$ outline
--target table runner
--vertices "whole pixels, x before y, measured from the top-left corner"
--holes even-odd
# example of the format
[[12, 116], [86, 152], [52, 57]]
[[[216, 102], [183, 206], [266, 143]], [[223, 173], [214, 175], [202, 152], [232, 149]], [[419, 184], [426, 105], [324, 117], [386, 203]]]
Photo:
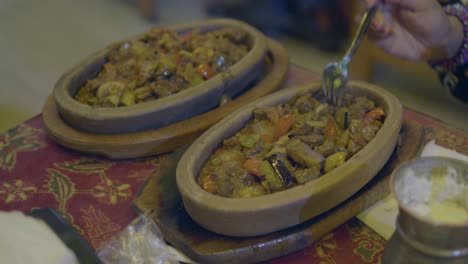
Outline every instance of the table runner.
[[[39, 207], [55, 207], [96, 250], [111, 237], [128, 225], [135, 215], [131, 208], [132, 199], [146, 179], [159, 165], [165, 155], [138, 159], [115, 161], [95, 156], [82, 154], [58, 145], [49, 139], [44, 129], [40, 115], [18, 126], [0, 134], [0, 210], [18, 210], [26, 212]], [[379, 263], [386, 241], [357, 219], [352, 219], [309, 247], [287, 256], [269, 262], [273, 263]], [[441, 122], [419, 113], [406, 109], [404, 117], [417, 121], [424, 126], [426, 142], [436, 138], [437, 144], [465, 153], [468, 149], [468, 137], [465, 132], [446, 126]]]

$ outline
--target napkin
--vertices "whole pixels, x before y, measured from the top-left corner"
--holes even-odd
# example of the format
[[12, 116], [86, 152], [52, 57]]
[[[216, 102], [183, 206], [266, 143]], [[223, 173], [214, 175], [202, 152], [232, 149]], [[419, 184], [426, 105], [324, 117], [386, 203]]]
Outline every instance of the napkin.
[[[385, 239], [388, 240], [394, 232], [396, 228], [396, 220], [398, 213], [398, 204], [391, 194], [366, 210], [356, 217], [362, 221]], [[434, 157], [432, 156], [446, 157], [458, 159], [468, 162], [468, 156], [462, 154], [450, 149], [437, 145], [434, 139], [424, 146], [421, 157]]]
[[0, 212], [0, 263], [15, 263], [19, 264], [24, 263], [31, 264], [67, 264], [78, 263], [76, 257], [72, 251], [68, 249], [56, 234], [50, 229], [46, 223], [41, 220], [25, 215], [21, 212], [15, 211], [10, 212]]

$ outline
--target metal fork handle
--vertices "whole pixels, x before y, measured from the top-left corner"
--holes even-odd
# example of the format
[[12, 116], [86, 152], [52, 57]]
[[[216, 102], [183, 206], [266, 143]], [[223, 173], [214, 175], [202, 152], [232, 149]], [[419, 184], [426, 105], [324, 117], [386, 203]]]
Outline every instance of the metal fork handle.
[[342, 64], [345, 68], [347, 66], [356, 52], [370, 24], [378, 9], [378, 5], [376, 3], [375, 5], [369, 8], [364, 14], [362, 18], [356, 34], [350, 46], [344, 56], [342, 60]]

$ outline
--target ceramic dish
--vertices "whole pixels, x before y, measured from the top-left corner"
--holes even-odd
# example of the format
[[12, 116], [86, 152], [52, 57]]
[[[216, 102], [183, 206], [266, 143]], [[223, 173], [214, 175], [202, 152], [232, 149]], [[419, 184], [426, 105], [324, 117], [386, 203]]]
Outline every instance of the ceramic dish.
[[222, 95], [235, 96], [248, 86], [260, 73], [264, 56], [267, 50], [266, 39], [261, 33], [249, 25], [239, 21], [227, 19], [214, 19], [172, 26], [167, 28], [181, 34], [199, 28], [201, 33], [225, 27], [229, 27], [246, 32], [248, 36], [249, 52], [239, 61], [226, 70], [197, 85], [170, 96], [130, 106], [113, 108], [109, 107], [94, 107], [80, 103], [72, 97], [85, 82], [95, 76], [100, 71], [106, 60], [110, 48], [105, 48], [92, 55], [61, 77], [56, 84], [53, 94], [60, 115], [70, 125], [78, 129], [94, 133], [116, 133], [140, 131], [157, 128], [195, 116], [217, 106]]
[[68, 125], [59, 115], [55, 101], [51, 95], [47, 101], [42, 112], [42, 117], [45, 129], [51, 139], [63, 146], [79, 151], [91, 154], [99, 154], [111, 159], [123, 159], [143, 157], [172, 151], [185, 144], [189, 144], [210, 127], [234, 111], [256, 100], [281, 88], [289, 67], [289, 59], [283, 46], [274, 40], [268, 39], [268, 50], [263, 67], [264, 71], [259, 80], [238, 96], [233, 98], [230, 102], [199, 115], [169, 125], [161, 128], [129, 133], [109, 134], [99, 134], [81, 131]]
[[196, 180], [202, 167], [213, 151], [221, 145], [224, 139], [231, 137], [251, 119], [253, 110], [258, 107], [273, 106], [283, 103], [300, 93], [317, 91], [322, 88], [320, 83], [283, 90], [263, 98], [232, 114], [208, 130], [192, 144], [180, 161], [177, 168], [177, 184], [180, 191], [185, 208], [193, 220], [205, 228], [214, 232], [231, 236], [253, 236], [266, 234], [299, 224], [316, 216], [334, 207], [348, 198], [369, 182], [383, 166], [390, 156], [395, 146], [402, 123], [402, 107], [397, 98], [383, 89], [366, 83], [353, 81], [349, 85], [349, 89], [357, 94], [366, 94], [379, 106], [383, 107], [387, 115], [385, 121], [373, 140], [341, 166], [313, 181], [279, 192], [259, 197], [238, 199], [221, 197], [206, 192], [198, 185]]

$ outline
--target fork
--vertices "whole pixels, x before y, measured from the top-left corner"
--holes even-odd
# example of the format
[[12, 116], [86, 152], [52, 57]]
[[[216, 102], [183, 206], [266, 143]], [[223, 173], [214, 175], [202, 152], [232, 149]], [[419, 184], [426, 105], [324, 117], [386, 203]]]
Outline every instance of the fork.
[[367, 10], [364, 14], [362, 18], [356, 34], [350, 46], [341, 61], [337, 62], [332, 62], [327, 65], [323, 72], [323, 78], [322, 89], [324, 94], [328, 101], [336, 105], [340, 103], [340, 90], [347, 85], [348, 77], [348, 65], [351, 61], [361, 42], [379, 6], [375, 5]]

